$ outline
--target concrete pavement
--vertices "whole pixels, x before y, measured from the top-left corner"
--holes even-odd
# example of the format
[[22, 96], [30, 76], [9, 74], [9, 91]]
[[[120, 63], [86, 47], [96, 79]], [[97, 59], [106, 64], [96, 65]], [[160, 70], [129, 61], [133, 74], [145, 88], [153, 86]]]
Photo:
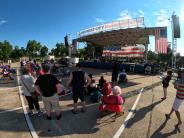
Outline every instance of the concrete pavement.
[[[126, 99], [126, 102], [123, 106], [125, 114], [118, 118], [114, 122], [112, 118], [113, 114], [99, 118], [98, 103], [87, 102], [87, 112], [82, 114], [79, 110], [79, 114], [75, 115], [71, 114], [72, 103], [72, 99], [71, 95], [69, 95], [64, 97], [60, 98], [60, 104], [63, 116], [59, 121], [53, 116], [53, 120], [49, 121], [44, 118], [46, 117], [31, 116], [31, 121], [39, 137], [48, 138], [52, 137], [55, 138], [79, 138], [77, 137], [84, 138], [112, 138], [119, 128], [123, 123], [134, 103], [138, 95], [132, 95]], [[142, 94], [140, 100], [137, 105], [135, 114], [133, 115], [124, 131], [120, 137], [136, 138], [138, 137], [142, 138], [146, 138], [150, 137], [152, 138], [173, 137], [183, 138], [184, 134], [183, 131], [177, 135], [174, 130], [174, 125], [176, 122], [176, 118], [173, 113], [172, 119], [165, 123], [165, 118], [164, 114], [169, 112], [172, 106], [173, 101], [175, 96], [175, 90], [170, 82], [170, 86], [168, 90], [168, 98], [164, 101], [159, 100], [161, 99], [163, 92], [161, 86], [157, 87]], [[16, 81], [9, 84], [1, 84], [0, 86], [0, 138], [29, 138], [31, 137], [21, 108], [11, 112], [6, 112], [6, 111], [10, 109], [19, 108], [21, 105], [19, 97], [18, 92]], [[156, 83], [160, 81], [158, 76], [149, 76], [134, 74], [129, 74], [129, 82], [126, 84], [120, 84], [124, 95], [135, 92], [143, 87], [149, 87]], [[94, 73], [94, 77], [97, 81], [102, 74], [107, 80], [111, 80], [111, 74], [108, 72], [103, 70], [83, 69], [89, 72]], [[182, 125], [180, 130], [184, 130], [184, 126]], [[184, 111], [181, 107], [181, 114], [184, 113]], [[184, 123], [184, 120], [182, 114], [181, 115], [182, 119]], [[66, 78], [62, 80], [64, 80], [64, 84], [66, 82]], [[43, 105], [41, 102], [41, 106], [43, 109]], [[5, 111], [5, 113], [1, 113]]]

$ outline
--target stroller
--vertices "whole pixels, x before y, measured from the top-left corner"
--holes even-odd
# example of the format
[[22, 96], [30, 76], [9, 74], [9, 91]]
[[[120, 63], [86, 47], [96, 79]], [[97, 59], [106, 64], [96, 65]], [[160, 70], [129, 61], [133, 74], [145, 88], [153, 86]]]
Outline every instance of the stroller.
[[106, 82], [104, 85], [102, 91], [103, 89], [103, 95], [101, 99], [101, 103], [99, 107], [100, 115], [102, 117], [103, 117], [105, 113], [115, 113], [115, 119], [120, 116], [124, 114], [122, 110], [122, 105], [125, 101], [123, 97], [123, 99], [121, 98], [123, 100], [120, 100], [118, 96], [114, 95], [110, 95], [112, 92], [112, 87], [110, 83]]

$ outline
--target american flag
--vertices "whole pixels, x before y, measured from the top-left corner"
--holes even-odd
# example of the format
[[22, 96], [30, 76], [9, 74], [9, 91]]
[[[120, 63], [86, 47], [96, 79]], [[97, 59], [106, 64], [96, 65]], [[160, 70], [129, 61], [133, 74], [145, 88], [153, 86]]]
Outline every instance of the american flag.
[[103, 55], [101, 56], [105, 56], [120, 57], [130, 57], [139, 58], [143, 58], [144, 56], [144, 47], [142, 46], [130, 46], [126, 47], [122, 47], [120, 48], [116, 47], [106, 48], [103, 50]]
[[155, 31], [155, 51], [158, 53], [167, 54], [167, 28], [166, 27], [164, 28], [157, 28]]

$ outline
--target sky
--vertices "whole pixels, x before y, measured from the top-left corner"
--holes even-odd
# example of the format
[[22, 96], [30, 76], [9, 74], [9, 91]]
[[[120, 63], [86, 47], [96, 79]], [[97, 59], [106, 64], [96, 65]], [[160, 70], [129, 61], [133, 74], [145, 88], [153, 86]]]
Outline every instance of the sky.
[[[139, 17], [144, 17], [145, 27], [168, 26], [168, 41], [172, 42], [171, 41], [172, 36], [171, 30], [170, 19], [174, 10], [177, 16], [178, 15], [180, 19], [180, 23], [181, 37], [177, 41], [177, 51], [184, 55], [184, 40], [183, 36], [184, 24], [184, 0], [0, 0], [0, 41], [8, 40], [13, 46], [17, 45], [20, 47], [26, 47], [28, 40], [36, 40], [42, 44], [50, 48], [48, 49], [54, 48], [57, 42], [64, 42], [64, 37], [66, 34], [70, 34], [72, 39], [77, 37], [77, 32], [94, 26], [113, 21], [118, 20], [129, 19]], [[154, 37], [150, 37], [150, 41], [149, 50], [154, 51]]]

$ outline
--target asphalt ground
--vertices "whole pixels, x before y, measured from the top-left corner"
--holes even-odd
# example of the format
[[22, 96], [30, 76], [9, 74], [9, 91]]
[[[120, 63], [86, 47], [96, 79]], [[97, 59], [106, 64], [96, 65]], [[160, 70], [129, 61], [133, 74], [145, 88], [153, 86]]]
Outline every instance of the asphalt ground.
[[[174, 124], [176, 124], [176, 118], [173, 113], [172, 119], [165, 123], [164, 124], [165, 118], [164, 114], [169, 112], [172, 106], [173, 101], [175, 96], [175, 92], [171, 83], [168, 92], [168, 98], [164, 101], [160, 101], [160, 96], [161, 98], [163, 93], [161, 86], [154, 87], [154, 90], [148, 90], [142, 94], [138, 103], [136, 107], [136, 111], [131, 111], [131, 109], [135, 102], [137, 98], [137, 94], [141, 88], [145, 87], [149, 88], [160, 81], [159, 76], [149, 76], [134, 74], [129, 74], [128, 76], [129, 82], [126, 84], [118, 84], [121, 86], [124, 96], [127, 96], [126, 102], [123, 106], [124, 115], [118, 118], [114, 122], [113, 116], [114, 114], [107, 115], [101, 118], [100, 117], [98, 109], [99, 103], [92, 103], [87, 99], [87, 111], [84, 113], [79, 112], [76, 116], [71, 113], [72, 105], [72, 100], [71, 94], [60, 98], [60, 104], [62, 113], [62, 117], [59, 121], [54, 118], [50, 121], [46, 120], [44, 115], [40, 117], [36, 116], [29, 116], [29, 117], [37, 135], [44, 138], [48, 137], [59, 138], [66, 138], [70, 137], [77, 138], [85, 138], [89, 137], [94, 138], [112, 138], [117, 132], [124, 122], [129, 113], [133, 112], [133, 114], [125, 127], [124, 131], [120, 135], [120, 137], [144, 138], [151, 137], [155, 138], [160, 137], [180, 137], [184, 136], [183, 130], [179, 133], [174, 132]], [[32, 137], [27, 125], [21, 105], [17, 83], [16, 76], [13, 77], [16, 79], [6, 84], [3, 83], [3, 80], [0, 80], [0, 138], [20, 138], [18, 137], [27, 138]], [[111, 73], [105, 70], [99, 70], [83, 68], [88, 73], [93, 73], [96, 80], [102, 75], [104, 75], [105, 79], [110, 80]], [[62, 80], [65, 85], [67, 77]], [[132, 93], [136, 93], [132, 95], [128, 96], [126, 95]], [[40, 101], [41, 108], [43, 109], [43, 105]], [[182, 108], [181, 112], [182, 114], [184, 112]], [[181, 113], [182, 120], [184, 119]], [[180, 129], [183, 129], [183, 124]], [[24, 100], [26, 104], [26, 100], [24, 99]]]

